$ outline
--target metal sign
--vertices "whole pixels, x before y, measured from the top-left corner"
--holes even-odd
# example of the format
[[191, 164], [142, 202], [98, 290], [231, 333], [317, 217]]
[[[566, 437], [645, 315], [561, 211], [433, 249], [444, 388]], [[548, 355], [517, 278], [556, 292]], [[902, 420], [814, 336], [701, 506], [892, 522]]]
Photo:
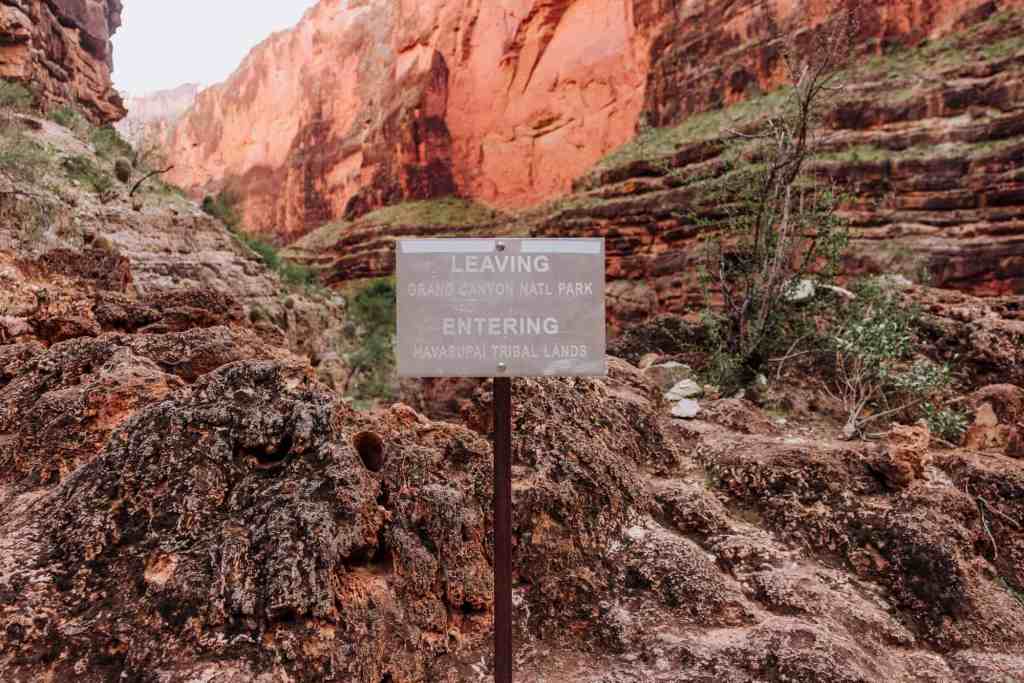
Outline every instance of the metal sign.
[[402, 239], [397, 243], [398, 371], [402, 377], [601, 376], [606, 375], [604, 286], [605, 282], [604, 239], [509, 239]]

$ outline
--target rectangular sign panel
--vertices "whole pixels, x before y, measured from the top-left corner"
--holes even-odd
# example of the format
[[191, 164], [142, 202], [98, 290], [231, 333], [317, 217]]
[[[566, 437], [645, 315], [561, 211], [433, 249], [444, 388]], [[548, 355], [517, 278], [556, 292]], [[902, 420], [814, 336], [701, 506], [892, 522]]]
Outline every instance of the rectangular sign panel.
[[605, 268], [603, 239], [508, 239], [404, 239], [397, 242], [398, 370], [402, 377], [581, 376], [605, 376]]

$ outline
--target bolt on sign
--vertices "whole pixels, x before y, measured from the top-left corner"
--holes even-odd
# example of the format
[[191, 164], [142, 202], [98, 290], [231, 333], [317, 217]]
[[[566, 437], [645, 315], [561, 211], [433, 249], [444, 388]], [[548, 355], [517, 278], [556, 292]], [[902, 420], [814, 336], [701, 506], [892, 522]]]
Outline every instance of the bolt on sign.
[[402, 239], [397, 242], [398, 370], [402, 377], [601, 376], [606, 375], [604, 286], [605, 282], [604, 240], [599, 238], [555, 239], [522, 239]]

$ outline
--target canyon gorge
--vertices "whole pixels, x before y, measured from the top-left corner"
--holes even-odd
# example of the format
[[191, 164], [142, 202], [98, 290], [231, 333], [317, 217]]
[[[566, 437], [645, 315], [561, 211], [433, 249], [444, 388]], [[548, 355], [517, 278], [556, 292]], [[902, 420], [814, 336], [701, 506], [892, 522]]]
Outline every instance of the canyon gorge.
[[[702, 237], [732, 199], [708, 189], [735, 169], [737, 140], [789, 94], [781, 36], [812, 41], [836, 7], [820, 0], [318, 0], [297, 25], [262, 40], [226, 81], [123, 98], [113, 90], [111, 36], [136, 0], [0, 0], [0, 681], [184, 683], [479, 683], [493, 678], [495, 405], [490, 379], [398, 379], [394, 372], [395, 239], [413, 236], [605, 237], [608, 376], [515, 378], [512, 390], [514, 679], [539, 683], [1007, 683], [1024, 675], [1024, 0], [885, 0], [857, 3], [853, 58], [823, 113], [807, 177], [842, 194], [838, 214], [851, 229], [841, 277], [784, 302], [779, 334], [749, 377], [721, 371], [730, 354], [702, 290]], [[853, 431], [844, 384], [848, 346], [866, 349], [880, 384]], [[171, 171], [147, 164], [139, 149], [157, 139]]]
[[[709, 142], [724, 135], [728, 117], [679, 138], [674, 146], [619, 152], [642, 131], [685, 127], [701, 117], [769, 100], [785, 82], [780, 43], [771, 37], [788, 24], [813, 33], [829, 4], [812, 2], [799, 17], [794, 2], [523, 1], [515, 2], [319, 2], [292, 31], [276, 34], [255, 49], [226, 82], [203, 91], [168, 138], [173, 180], [198, 197], [228, 188], [237, 196], [246, 227], [288, 243], [326, 224], [332, 227], [310, 241], [296, 243], [292, 256], [322, 269], [331, 283], [389, 272], [390, 235], [444, 231], [444, 225], [374, 223], [374, 208], [453, 195], [514, 214], [529, 208], [530, 220], [517, 219], [519, 232], [607, 236], [622, 299], [635, 315], [682, 308], [695, 289], [677, 274], [694, 264], [693, 198], [682, 185], [713, 167], [723, 147]], [[824, 177], [857, 184], [856, 200], [847, 207], [858, 249], [851, 272], [879, 272], [885, 268], [929, 273], [932, 282], [981, 293], [1020, 291], [1024, 269], [1020, 157], [1022, 67], [1017, 40], [1021, 28], [1017, 0], [861, 3], [855, 44], [861, 66], [847, 75], [847, 89], [828, 118], [827, 154], [817, 165]], [[677, 168], [661, 173], [650, 162]], [[628, 155], [630, 164], [608, 167]]]

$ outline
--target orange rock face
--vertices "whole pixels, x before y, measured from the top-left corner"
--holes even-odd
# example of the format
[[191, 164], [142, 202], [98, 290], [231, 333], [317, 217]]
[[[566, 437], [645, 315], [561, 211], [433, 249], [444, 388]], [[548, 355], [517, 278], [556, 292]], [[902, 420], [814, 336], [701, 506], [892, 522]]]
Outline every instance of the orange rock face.
[[604, 0], [515, 0], [500, 2], [321, 2], [291, 31], [275, 35], [258, 47], [226, 83], [203, 92], [174, 135], [170, 152], [177, 169], [171, 180], [200, 193], [230, 184], [241, 192], [248, 226], [294, 237], [325, 221], [406, 198], [424, 198], [457, 192], [503, 206], [522, 206], [568, 192], [572, 179], [631, 136], [642, 105], [647, 68], [647, 40], [637, 25], [632, 2], [609, 3]]
[[[176, 167], [172, 180], [198, 194], [231, 186], [240, 194], [248, 227], [292, 239], [327, 221], [405, 199], [427, 198], [454, 192], [501, 207], [523, 207], [570, 192], [572, 182], [608, 152], [632, 138], [642, 115], [660, 126], [780, 84], [782, 68], [778, 46], [769, 39], [781, 25], [797, 16], [802, 26], [814, 27], [827, 13], [827, 2], [700, 0], [494, 0], [351, 0], [318, 3], [293, 30], [276, 34], [255, 49], [226, 83], [206, 90], [175, 131], [169, 150]], [[864, 4], [860, 33], [869, 52], [894, 42], [913, 43], [943, 34], [996, 10], [1024, 5], [1023, 0], [885, 0]]]
[[95, 122], [103, 123], [115, 121], [124, 116], [125, 110], [120, 97], [111, 85], [112, 53], [110, 38], [121, 24], [122, 0], [0, 0], [0, 78], [22, 82], [30, 85], [43, 108], [50, 109], [70, 104], [79, 107]]

